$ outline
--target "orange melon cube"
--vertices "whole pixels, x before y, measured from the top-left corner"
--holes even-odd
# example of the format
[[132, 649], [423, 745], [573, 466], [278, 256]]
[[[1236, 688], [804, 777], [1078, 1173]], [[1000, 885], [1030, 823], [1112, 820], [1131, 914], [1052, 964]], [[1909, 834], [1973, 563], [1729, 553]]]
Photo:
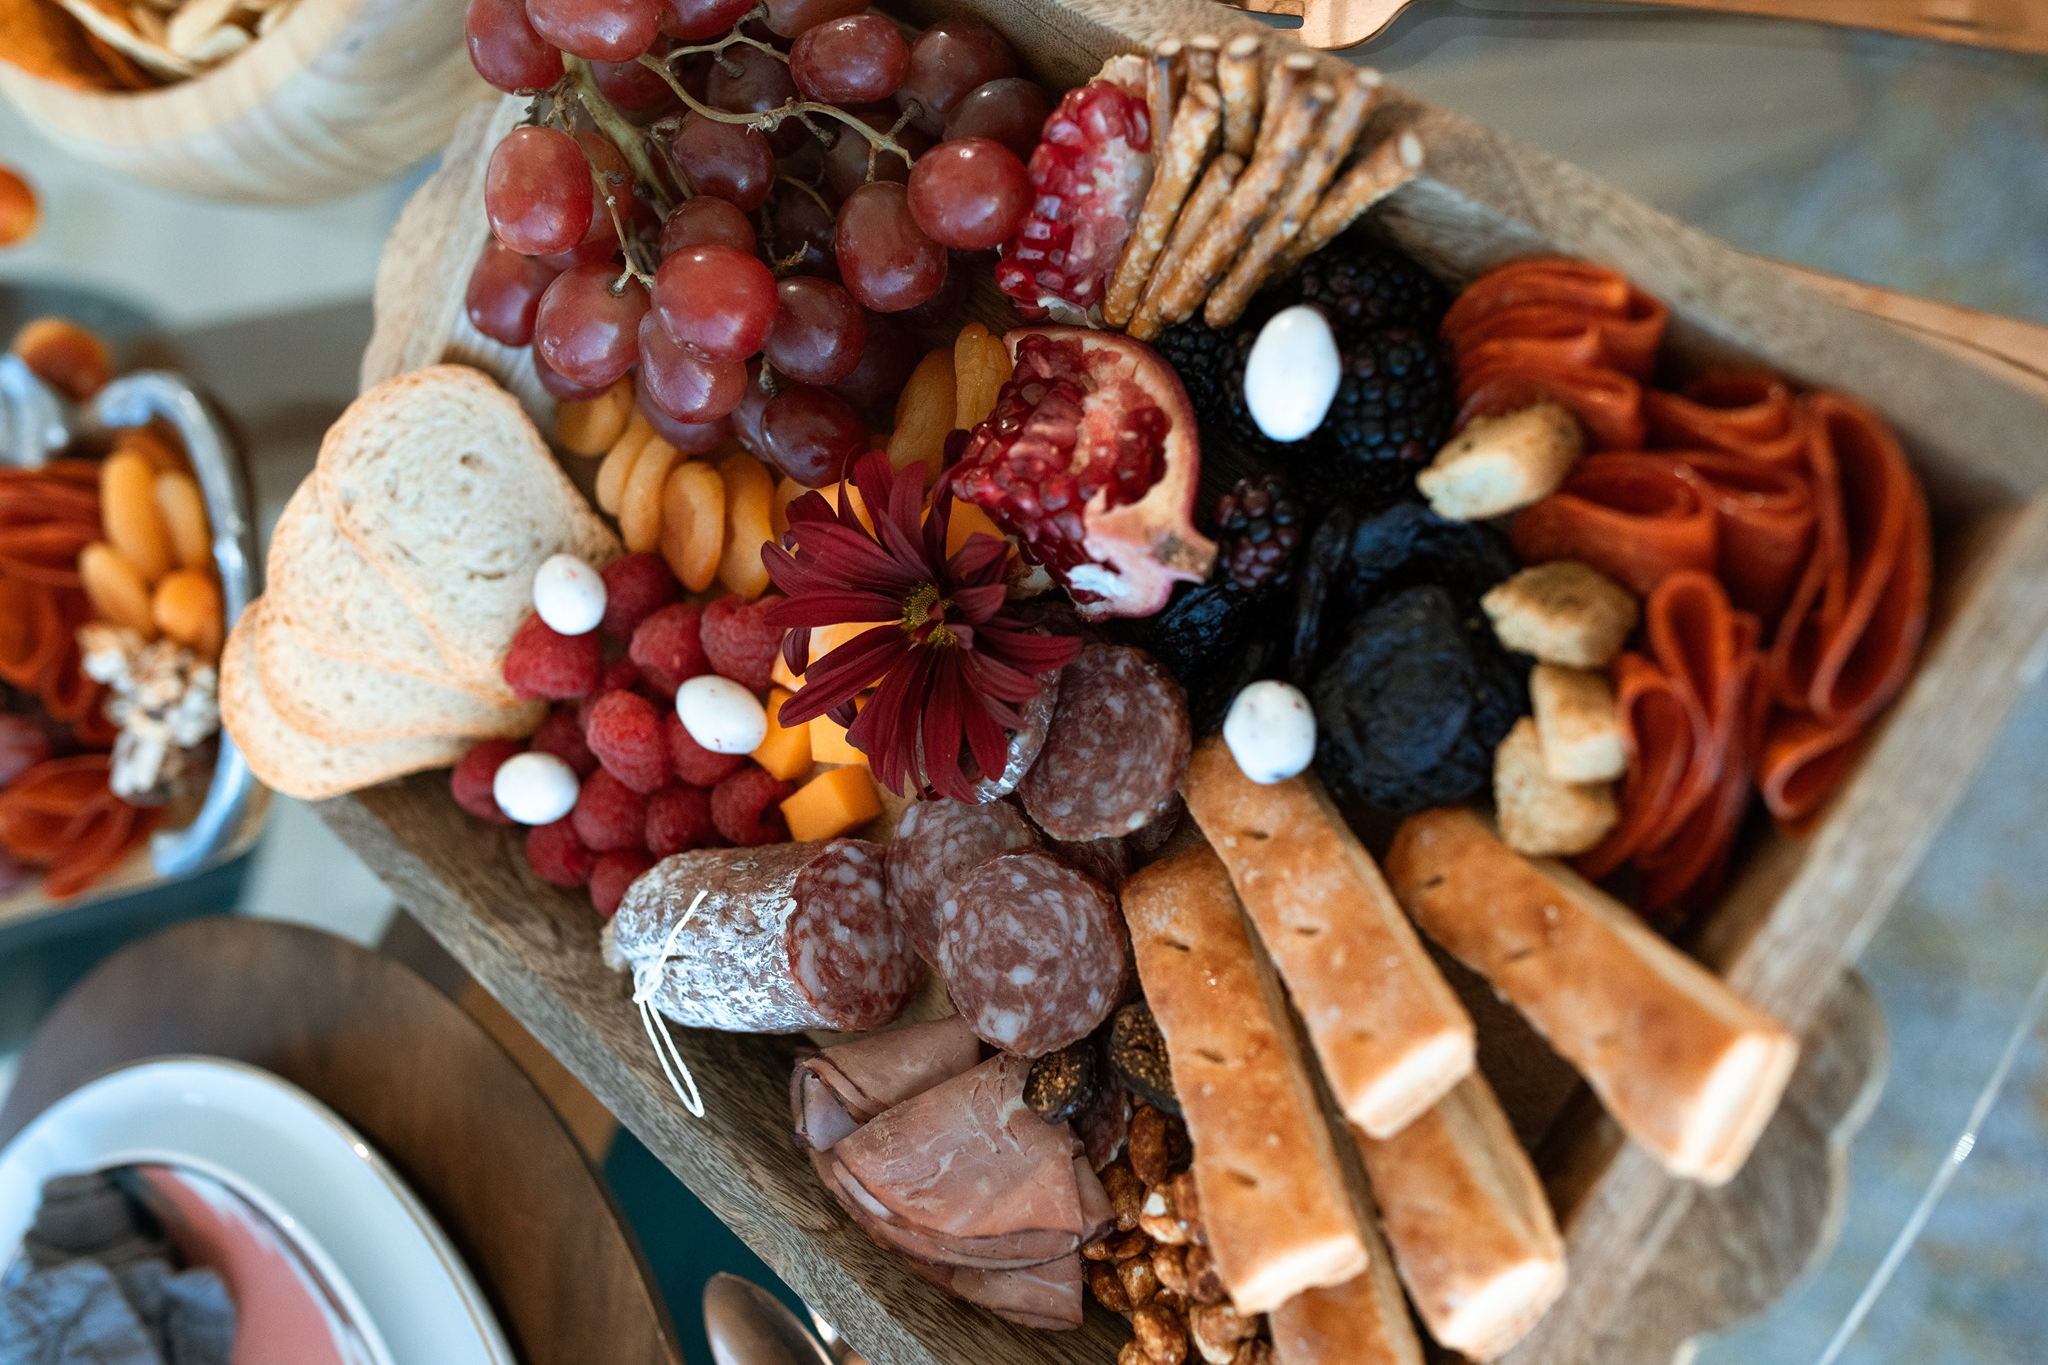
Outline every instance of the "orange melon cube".
[[790, 692], [777, 688], [772, 691], [766, 707], [768, 722], [767, 735], [751, 756], [756, 762], [779, 780], [792, 781], [806, 774], [812, 766], [810, 727], [808, 723], [785, 728], [779, 720], [780, 709], [790, 698]]
[[821, 773], [779, 804], [793, 841], [801, 842], [831, 838], [868, 823], [881, 813], [881, 805], [869, 773], [862, 767], [844, 767]]
[[814, 718], [809, 724], [812, 757], [817, 763], [836, 764], [865, 765], [868, 756], [848, 742], [846, 729], [837, 724], [828, 714]]
[[970, 536], [980, 532], [1000, 540], [1005, 538], [1005, 534], [982, 508], [974, 504], [956, 500], [953, 504], [947, 529], [946, 553], [949, 557], [963, 548]]

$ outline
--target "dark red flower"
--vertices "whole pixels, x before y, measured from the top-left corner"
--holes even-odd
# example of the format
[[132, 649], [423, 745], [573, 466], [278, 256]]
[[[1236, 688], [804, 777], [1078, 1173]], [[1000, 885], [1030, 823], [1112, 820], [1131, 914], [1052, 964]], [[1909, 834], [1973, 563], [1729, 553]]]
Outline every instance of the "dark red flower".
[[848, 741], [867, 755], [874, 777], [891, 791], [972, 801], [975, 775], [999, 773], [1007, 762], [1007, 730], [1022, 726], [1020, 707], [1040, 693], [1041, 675], [1061, 669], [1081, 648], [1078, 639], [1044, 634], [1006, 613], [1006, 541], [976, 532], [949, 558], [945, 551], [953, 498], [942, 484], [926, 516], [921, 466], [898, 474], [884, 453], [872, 452], [857, 462], [849, 478], [875, 528], [865, 527], [842, 487], [837, 507], [813, 491], [789, 505], [786, 545], [764, 545], [763, 564], [785, 600], [771, 610], [768, 623], [788, 629], [783, 654], [792, 671], [805, 670], [811, 629], [849, 623], [877, 623], [808, 666], [803, 685], [780, 710], [785, 727], [846, 709], [871, 684], [876, 692], [848, 728]]

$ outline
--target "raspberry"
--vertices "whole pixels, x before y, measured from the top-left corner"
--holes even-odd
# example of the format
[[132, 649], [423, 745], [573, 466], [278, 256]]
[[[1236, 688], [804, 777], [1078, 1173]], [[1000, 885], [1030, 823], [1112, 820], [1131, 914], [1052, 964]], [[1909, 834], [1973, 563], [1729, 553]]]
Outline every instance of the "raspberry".
[[596, 684], [578, 703], [576, 715], [579, 726], [587, 732], [590, 713], [598, 701], [611, 692], [638, 688], [644, 680], [639, 668], [630, 659], [620, 658], [613, 661], [604, 668]]
[[787, 825], [778, 804], [794, 792], [795, 785], [775, 778], [764, 769], [751, 765], [734, 772], [716, 785], [709, 796], [712, 819], [717, 831], [736, 846], [755, 846], [785, 841], [789, 838]]
[[600, 766], [584, 739], [579, 707], [574, 710], [564, 707], [556, 707], [544, 718], [532, 737], [530, 748], [537, 752], [550, 753], [562, 759], [580, 777], [587, 777]]
[[713, 671], [758, 693], [771, 686], [771, 673], [785, 631], [767, 623], [767, 614], [782, 598], [771, 595], [750, 603], [733, 594], [716, 600], [704, 608], [700, 631], [701, 645]]
[[671, 698], [683, 681], [710, 671], [711, 667], [700, 635], [703, 610], [694, 603], [682, 603], [662, 608], [648, 616], [634, 632], [628, 652], [653, 687]]
[[681, 599], [681, 586], [662, 558], [654, 553], [642, 552], [625, 556], [608, 566], [602, 574], [607, 593], [606, 606], [601, 628], [608, 637], [622, 644], [628, 642], [642, 622], [659, 610]]
[[547, 825], [534, 827], [527, 833], [526, 855], [533, 872], [542, 879], [558, 886], [573, 887], [584, 885], [591, 875], [597, 856], [583, 844], [573, 828], [572, 817], [565, 817]]
[[601, 641], [596, 631], [572, 637], [553, 632], [537, 615], [530, 615], [516, 634], [505, 659], [502, 676], [509, 687], [521, 697], [563, 701], [582, 698], [597, 684], [601, 666]]
[[691, 785], [674, 785], [648, 798], [645, 827], [645, 845], [657, 859], [718, 842], [718, 834], [712, 818], [710, 795], [704, 788]]
[[594, 908], [602, 918], [609, 919], [615, 914], [626, 893], [634, 881], [653, 866], [654, 860], [642, 850], [608, 852], [597, 858], [588, 880], [589, 897]]
[[576, 833], [587, 848], [599, 853], [642, 849], [645, 843], [647, 798], [628, 787], [608, 771], [600, 769], [584, 780], [570, 818]]
[[454, 767], [451, 777], [451, 789], [456, 802], [474, 816], [496, 824], [509, 825], [515, 822], [498, 806], [493, 790], [495, 774], [504, 761], [522, 751], [523, 745], [512, 739], [486, 739], [473, 746]]
[[647, 699], [631, 691], [620, 690], [603, 695], [591, 709], [585, 733], [586, 741], [604, 769], [636, 793], [649, 794], [668, 784], [671, 767], [659, 713]]
[[663, 730], [671, 765], [676, 777], [683, 783], [706, 788], [714, 786], [747, 762], [747, 755], [717, 753], [704, 748], [691, 737], [677, 715], [672, 712], [664, 717]]

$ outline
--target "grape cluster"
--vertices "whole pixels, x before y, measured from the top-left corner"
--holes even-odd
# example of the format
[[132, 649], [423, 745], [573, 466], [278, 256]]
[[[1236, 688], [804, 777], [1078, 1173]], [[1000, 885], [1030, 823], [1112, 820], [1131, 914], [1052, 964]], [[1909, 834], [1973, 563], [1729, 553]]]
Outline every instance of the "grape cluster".
[[642, 412], [680, 450], [708, 450], [733, 435], [790, 477], [815, 488], [836, 480], [869, 443], [863, 411], [891, 404], [919, 355], [912, 330], [948, 321], [965, 293], [969, 257], [1008, 241], [1024, 217], [1030, 193], [1025, 164], [1052, 103], [1046, 91], [1017, 75], [1013, 50], [996, 30], [974, 19], [947, 20], [912, 36], [859, 0], [469, 0], [466, 21], [472, 63], [491, 85], [535, 98], [529, 118], [492, 152], [484, 196], [493, 236], [471, 274], [467, 312], [480, 332], [508, 346], [530, 346], [541, 383], [560, 400], [592, 398], [632, 374]]

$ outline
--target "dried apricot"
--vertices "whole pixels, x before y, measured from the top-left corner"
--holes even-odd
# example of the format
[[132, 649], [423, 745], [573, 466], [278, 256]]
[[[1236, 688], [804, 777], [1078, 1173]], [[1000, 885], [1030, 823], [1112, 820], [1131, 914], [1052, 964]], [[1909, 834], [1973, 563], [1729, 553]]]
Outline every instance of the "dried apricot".
[[769, 585], [768, 573], [761, 559], [761, 546], [776, 538], [771, 524], [775, 482], [760, 461], [743, 452], [726, 457], [717, 467], [725, 485], [725, 542], [718, 571], [719, 581], [729, 590], [747, 599], [758, 597]]
[[155, 483], [155, 500], [169, 537], [177, 563], [184, 568], [204, 568], [212, 563], [210, 524], [202, 493], [196, 481], [191, 475], [177, 471], [157, 473]]
[[621, 497], [618, 512], [622, 540], [629, 553], [653, 551], [659, 546], [662, 521], [662, 496], [668, 473], [680, 456], [674, 447], [657, 437], [646, 445], [634, 463]]
[[1000, 337], [994, 336], [980, 323], [971, 323], [964, 327], [956, 340], [955, 351], [956, 404], [954, 427], [970, 431], [993, 412], [1001, 387], [1010, 379], [1013, 364], [1007, 348]]
[[0, 248], [16, 246], [26, 241], [35, 233], [40, 221], [40, 203], [34, 189], [24, 177], [10, 167], [0, 166]]
[[189, 467], [181, 442], [165, 424], [157, 422], [147, 426], [122, 429], [115, 438], [113, 448], [115, 452], [130, 451], [143, 457], [156, 472], [183, 471]]
[[771, 526], [776, 537], [780, 537], [788, 530], [788, 508], [791, 503], [810, 490], [803, 485], [785, 476], [777, 485], [771, 509]]
[[11, 347], [33, 373], [76, 403], [89, 399], [113, 377], [113, 359], [105, 342], [94, 333], [64, 318], [42, 317], [25, 324], [16, 335]]
[[156, 588], [152, 602], [152, 620], [162, 634], [187, 646], [203, 657], [210, 659], [217, 656], [223, 635], [223, 617], [220, 593], [209, 574], [196, 569], [179, 569], [166, 575]]
[[942, 466], [945, 438], [953, 430], [957, 406], [954, 351], [937, 350], [927, 354], [914, 369], [898, 399], [895, 411], [895, 429], [885, 445], [893, 467], [900, 470], [918, 462], [925, 466], [927, 482], [935, 478]]
[[566, 401], [558, 407], [555, 426], [558, 443], [574, 454], [586, 457], [605, 455], [625, 432], [636, 411], [635, 389], [631, 377], [621, 379], [601, 395], [591, 399]]
[[97, 618], [153, 636], [154, 628], [150, 586], [132, 563], [110, 544], [95, 541], [80, 552], [79, 569], [84, 590]]
[[596, 477], [595, 499], [602, 510], [616, 515], [634, 462], [642, 451], [655, 436], [652, 428], [636, 410], [629, 420], [625, 429], [608, 451]]
[[100, 483], [101, 515], [104, 536], [136, 569], [147, 582], [154, 583], [168, 572], [172, 563], [172, 544], [156, 499], [156, 473], [144, 456], [127, 450], [115, 452], [102, 463]]
[[726, 483], [717, 470], [703, 461], [688, 460], [673, 468], [663, 489], [660, 550], [669, 567], [687, 590], [698, 593], [708, 589], [717, 576], [724, 545], [726, 513]]

